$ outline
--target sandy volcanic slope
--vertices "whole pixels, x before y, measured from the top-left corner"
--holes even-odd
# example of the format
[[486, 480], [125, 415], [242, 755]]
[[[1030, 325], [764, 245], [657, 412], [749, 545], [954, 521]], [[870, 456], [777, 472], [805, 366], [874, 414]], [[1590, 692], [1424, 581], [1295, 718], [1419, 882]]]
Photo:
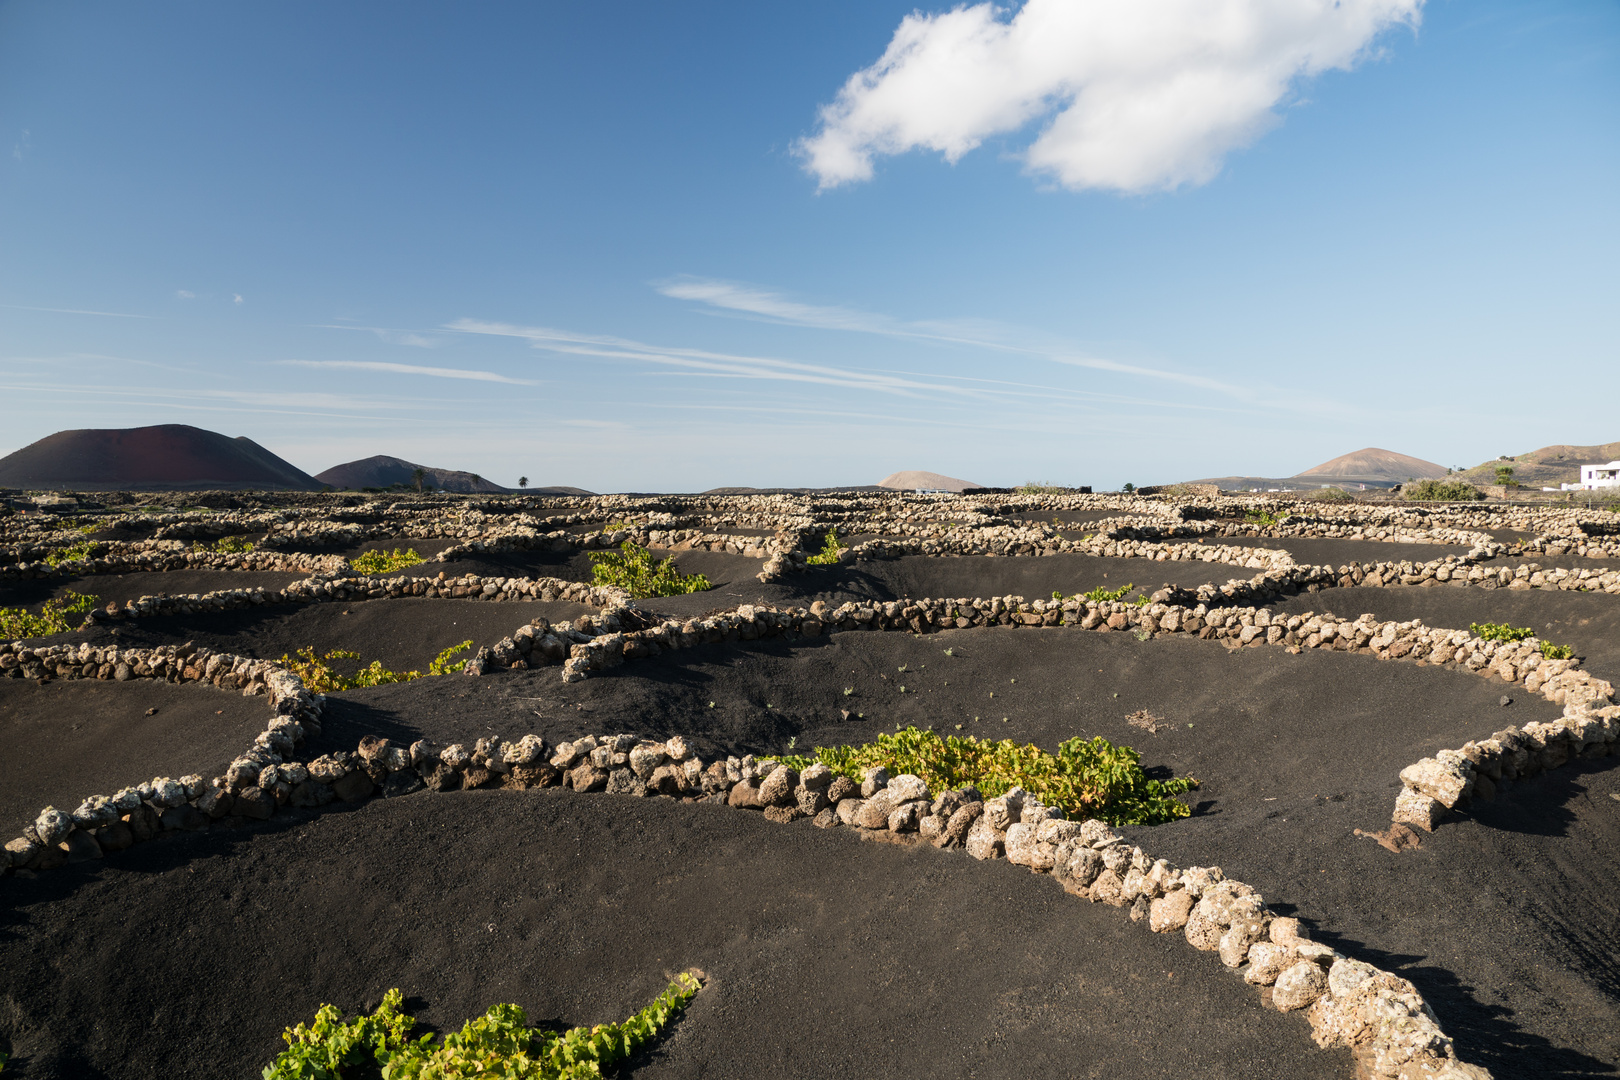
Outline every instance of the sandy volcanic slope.
[[[0, 882], [0, 1027], [21, 1077], [255, 1075], [280, 1047], [278, 1033], [328, 1000], [358, 1008], [399, 984], [428, 1024], [453, 1027], [496, 1001], [519, 1001], [537, 1021], [571, 1024], [621, 1018], [653, 997], [670, 972], [696, 964], [714, 980], [670, 1038], [627, 1071], [637, 1077], [849, 1075], [1349, 1077], [1349, 1055], [1315, 1049], [1301, 1017], [1276, 1015], [1214, 960], [1010, 865], [887, 845], [706, 806], [558, 792], [475, 792], [404, 797], [322, 815], [166, 838], [94, 863]], [[704, 751], [763, 752], [864, 740], [904, 723], [1042, 744], [1097, 734], [1138, 748], [1152, 773], [1199, 776], [1196, 817], [1129, 835], [1179, 865], [1216, 864], [1260, 889], [1275, 910], [1307, 919], [1318, 938], [1414, 980], [1468, 1059], [1503, 1078], [1609, 1076], [1620, 1059], [1620, 801], [1615, 758], [1527, 780], [1398, 857], [1352, 832], [1386, 826], [1402, 765], [1504, 726], [1559, 714], [1540, 697], [1468, 674], [1341, 653], [1227, 648], [1216, 642], [1053, 629], [988, 629], [933, 635], [847, 633], [812, 643], [769, 641], [695, 647], [562, 685], [554, 668], [381, 687], [334, 696], [324, 732], [301, 756], [351, 748], [362, 734], [458, 741], [535, 731], [552, 740], [603, 730], [690, 736]], [[198, 686], [0, 680], [0, 817], [164, 774], [215, 770], [264, 726], [265, 702]], [[1024, 595], [1249, 578], [1255, 571], [1219, 564], [1058, 557], [877, 560], [757, 583], [760, 559], [686, 551], [680, 568], [710, 575], [715, 591], [645, 605], [683, 616], [750, 602]], [[141, 619], [69, 638], [134, 645], [188, 641], [264, 657], [305, 646], [354, 649], [394, 667], [424, 668], [437, 649], [466, 637], [487, 645], [537, 615], [577, 615], [576, 605], [411, 599]], [[1485, 619], [1532, 626], [1583, 654], [1600, 677], [1620, 676], [1620, 609], [1612, 597], [1541, 591], [1336, 588], [1279, 602], [1280, 610], [1361, 613], [1459, 627]], [[416, 567], [407, 573], [590, 576], [587, 556], [516, 553]], [[1448, 548], [1341, 541], [1258, 541], [1310, 562], [1442, 557]], [[112, 599], [231, 586], [190, 572], [86, 579]], [[9, 583], [6, 603], [37, 603], [65, 581]], [[1139, 708], [1166, 720], [1155, 735], [1125, 722]], [[412, 546], [431, 557], [449, 543], [390, 541], [365, 547]]]
[[1389, 543], [1377, 541], [1290, 537], [1222, 537], [1219, 542], [1226, 545], [1286, 550], [1299, 564], [1341, 566], [1353, 562], [1370, 563], [1407, 561], [1426, 562], [1451, 556], [1464, 556], [1470, 549], [1466, 546], [1429, 544]]
[[[1274, 606], [1285, 612], [1310, 610], [1355, 615], [1370, 611], [1383, 621], [1422, 619], [1427, 626], [1465, 628], [1474, 622], [1493, 622], [1533, 628], [1542, 639], [1573, 647], [1578, 655], [1586, 658], [1586, 668], [1603, 679], [1620, 680], [1620, 608], [1614, 597], [1598, 594], [1548, 590], [1483, 590], [1475, 588], [1355, 587], [1287, 598]], [[1513, 696], [1528, 698], [1520, 686]]]
[[1620, 1059], [1620, 964], [1613, 945], [1620, 932], [1620, 791], [1620, 767], [1612, 756], [1594, 767], [1563, 769], [1521, 782], [1515, 790], [1423, 838], [1423, 850], [1394, 856], [1351, 831], [1368, 827], [1353, 801], [1319, 800], [1273, 811], [1254, 807], [1127, 833], [1170, 858], [1211, 860], [1310, 923], [1317, 938], [1412, 980], [1445, 1024], [1463, 1059], [1489, 1068], [1499, 1080], [1612, 1076]]
[[263, 699], [251, 699], [195, 684], [175, 685], [148, 680], [119, 683], [53, 680], [43, 687], [29, 680], [0, 679], [0, 807], [0, 831], [9, 837], [21, 833], [47, 804], [71, 810], [89, 795], [109, 793], [159, 776], [216, 775], [263, 730], [270, 714]]
[[147, 647], [192, 641], [207, 648], [273, 661], [310, 646], [320, 653], [340, 649], [359, 652], [364, 663], [379, 659], [388, 669], [427, 671], [431, 661], [444, 649], [472, 639], [473, 649], [456, 655], [469, 659], [478, 647], [492, 645], [538, 616], [553, 620], [572, 619], [596, 609], [565, 602], [505, 602], [402, 598], [381, 600], [293, 605], [273, 605], [188, 616], [154, 616], [85, 631], [80, 637], [95, 644], [118, 644], [123, 647]]
[[[705, 745], [736, 752], [865, 740], [896, 723], [928, 724], [1053, 746], [1065, 737], [1099, 734], [1137, 747], [1152, 770], [1200, 777], [1198, 818], [1132, 833], [1135, 841], [1182, 864], [1218, 863], [1315, 927], [1318, 936], [1412, 978], [1466, 1041], [1465, 1059], [1485, 1061], [1501, 1078], [1592, 1074], [1593, 1064], [1620, 1056], [1620, 998], [1606, 941], [1616, 925], [1620, 854], [1611, 791], [1620, 791], [1620, 770], [1614, 766], [1529, 780], [1468, 821], [1425, 838], [1425, 850], [1396, 857], [1352, 831], [1384, 828], [1404, 764], [1509, 724], [1554, 718], [1557, 708], [1520, 692], [1503, 708], [1501, 684], [1460, 673], [1337, 653], [1239, 650], [1178, 637], [1139, 642], [1129, 634], [986, 630], [947, 635], [845, 634], [821, 646], [714, 646], [634, 664], [575, 686], [555, 684], [538, 671], [462, 687], [450, 682], [355, 692], [335, 702], [328, 732], [345, 744], [365, 733], [444, 739], [535, 731], [555, 740], [620, 724], [657, 735], [688, 733]], [[1176, 725], [1154, 736], [1128, 725], [1124, 716], [1144, 707]], [[867, 713], [864, 720], [839, 716], [845, 706]]]
[[[1148, 934], [1109, 908], [1074, 902], [1049, 879], [936, 851], [883, 845], [710, 806], [552, 792], [413, 795], [296, 824], [189, 835], [174, 843], [148, 845], [118, 865], [16, 884], [0, 939], [0, 975], [15, 1046], [31, 1077], [253, 1076], [280, 1047], [280, 1029], [327, 1001], [368, 1003], [401, 985], [425, 1023], [450, 1029], [497, 1001], [517, 1001], [536, 1020], [568, 1025], [620, 1019], [652, 998], [672, 972], [696, 964], [713, 980], [669, 1038], [627, 1072], [636, 1077], [784, 1076], [1183, 1077], [1192, 1055], [1202, 1076], [1337, 1080], [1351, 1071], [1347, 1052], [1315, 1049], [1302, 1018], [1263, 1010], [1252, 990], [1172, 937]], [[212, 918], [189, 915], [194, 903], [212, 908]]]
[[183, 570], [164, 572], [142, 572], [33, 579], [0, 579], [0, 606], [27, 606], [34, 609], [48, 598], [64, 596], [69, 591], [97, 597], [101, 605], [111, 602], [122, 604], [145, 596], [165, 593], [175, 596], [229, 589], [254, 589], [278, 590], [309, 576], [301, 572]]

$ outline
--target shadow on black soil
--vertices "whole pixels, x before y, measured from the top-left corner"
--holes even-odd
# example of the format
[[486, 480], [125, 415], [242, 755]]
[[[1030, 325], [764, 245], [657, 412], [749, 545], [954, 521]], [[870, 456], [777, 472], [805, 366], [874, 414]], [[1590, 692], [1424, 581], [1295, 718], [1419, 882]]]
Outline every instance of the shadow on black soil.
[[[650, 1001], [674, 972], [697, 965], [711, 980], [662, 1044], [633, 1068], [635, 1077], [767, 1076], [1184, 1077], [1190, 1060], [1207, 1077], [1340, 1078], [1351, 1069], [1347, 1052], [1317, 1050], [1302, 1019], [1264, 1010], [1251, 989], [1174, 937], [1151, 935], [1114, 909], [1073, 900], [1046, 878], [928, 848], [900, 848], [721, 808], [549, 791], [409, 795], [296, 825], [215, 832], [148, 846], [129, 862], [9, 884], [0, 975], [19, 1077], [253, 1076], [281, 1049], [281, 1028], [310, 1017], [324, 1001], [363, 1008], [397, 985], [421, 1004], [421, 1018], [442, 1031], [503, 1000], [521, 1004], [530, 1016], [573, 1025], [621, 1019]], [[222, 992], [219, 972], [251, 958], [250, 992]]]

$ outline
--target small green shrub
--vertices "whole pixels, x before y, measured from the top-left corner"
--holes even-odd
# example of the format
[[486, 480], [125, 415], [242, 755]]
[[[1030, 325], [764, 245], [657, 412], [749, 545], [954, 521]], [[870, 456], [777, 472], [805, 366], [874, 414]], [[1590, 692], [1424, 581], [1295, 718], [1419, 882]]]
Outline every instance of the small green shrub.
[[681, 595], [709, 590], [712, 586], [704, 575], [683, 575], [676, 567], [673, 557], [655, 561], [648, 550], [627, 541], [621, 545], [621, 552], [589, 552], [595, 584], [600, 587], [615, 587], [624, 589], [637, 599]]
[[235, 554], [252, 552], [255, 548], [255, 544], [243, 536], [221, 538], [212, 545], [202, 541], [194, 542], [191, 549], [198, 552], [206, 552], [228, 554]]
[[451, 657], [470, 649], [473, 643], [470, 638], [456, 645], [449, 647], [439, 653], [435, 659], [429, 662], [429, 676], [440, 676], [448, 674], [460, 673], [464, 670], [470, 658], [463, 658], [458, 661], [450, 662]]
[[37, 615], [29, 613], [25, 607], [11, 608], [0, 608], [0, 639], [11, 639], [46, 636], [69, 632], [83, 622], [72, 617], [85, 615], [99, 604], [99, 598], [94, 595], [82, 595], [67, 589], [63, 596], [45, 601]]
[[[312, 646], [298, 651], [294, 656], [284, 654], [279, 663], [302, 679], [313, 693], [331, 693], [360, 688], [413, 681], [425, 677], [418, 671], [395, 672], [383, 667], [381, 661], [376, 660], [349, 676], [342, 675], [333, 668], [332, 661], [341, 660], [360, 661], [359, 653], [346, 650], [332, 650], [318, 656]], [[442, 651], [429, 665], [429, 677], [461, 672], [466, 667], [467, 658], [451, 663], [449, 658], [469, 649], [473, 643], [470, 639]]]
[[1044, 482], [1029, 481], [1014, 489], [1017, 494], [1064, 494], [1071, 489], [1062, 486]]
[[[1484, 640], [1493, 641], [1514, 642], [1526, 640], [1535, 636], [1535, 631], [1531, 628], [1515, 628], [1506, 623], [1470, 623], [1470, 632]], [[1574, 656], [1572, 647], [1558, 645], [1542, 640], [1539, 644], [1540, 651], [1546, 659], [1561, 660], [1570, 659]]]
[[1472, 484], [1462, 481], [1420, 480], [1403, 485], [1402, 498], [1413, 501], [1479, 501], [1485, 498], [1484, 493]]
[[1515, 642], [1527, 639], [1535, 635], [1533, 628], [1515, 628], [1506, 623], [1470, 623], [1470, 632], [1484, 640], [1493, 641]]
[[56, 550], [47, 555], [46, 563], [53, 568], [59, 567], [65, 563], [89, 558], [94, 547], [92, 542], [86, 541], [78, 544]]
[[1171, 796], [1197, 788], [1196, 779], [1151, 780], [1144, 775], [1137, 750], [1112, 744], [1102, 738], [1066, 740], [1053, 755], [1031, 744], [1020, 746], [1010, 740], [981, 740], [972, 736], [945, 736], [910, 726], [892, 734], [881, 732], [873, 742], [859, 746], [817, 747], [810, 756], [778, 758], [785, 765], [800, 770], [820, 761], [834, 772], [859, 781], [865, 768], [882, 766], [892, 774], [908, 773], [919, 776], [935, 791], [973, 785], [987, 798], [1002, 794], [1014, 786], [1021, 787], [1046, 804], [1061, 807], [1072, 820], [1096, 817], [1112, 824], [1157, 824], [1191, 815], [1190, 807]]
[[406, 568], [420, 564], [426, 561], [412, 548], [402, 550], [396, 547], [391, 553], [381, 548], [366, 552], [350, 561], [351, 567], [358, 572], [370, 575], [388, 574]]
[[1281, 515], [1275, 515], [1269, 512], [1256, 510], [1245, 512], [1245, 521], [1267, 528], [1275, 528], [1284, 523], [1290, 515], [1285, 513]]
[[283, 1032], [288, 1046], [263, 1072], [264, 1080], [352, 1080], [379, 1073], [386, 1080], [497, 1080], [569, 1080], [596, 1077], [658, 1036], [703, 986], [695, 975], [683, 972], [648, 1006], [621, 1023], [576, 1028], [560, 1033], [528, 1027], [525, 1010], [515, 1004], [498, 1004], [435, 1046], [431, 1033], [413, 1040], [408, 1035], [416, 1020], [401, 1011], [403, 996], [399, 989], [391, 989], [373, 1014], [344, 1021], [336, 1006], [322, 1005], [311, 1025], [300, 1024]]
[[1109, 590], [1100, 586], [1080, 595], [1086, 600], [1096, 603], [1119, 602], [1135, 588], [1134, 583], [1129, 583], [1124, 586], [1114, 590]]
[[829, 565], [837, 565], [840, 560], [840, 554], [846, 547], [839, 544], [837, 538], [836, 529], [829, 529], [824, 539], [822, 549], [818, 553], [807, 558], [806, 562], [810, 565], [824, 566]]

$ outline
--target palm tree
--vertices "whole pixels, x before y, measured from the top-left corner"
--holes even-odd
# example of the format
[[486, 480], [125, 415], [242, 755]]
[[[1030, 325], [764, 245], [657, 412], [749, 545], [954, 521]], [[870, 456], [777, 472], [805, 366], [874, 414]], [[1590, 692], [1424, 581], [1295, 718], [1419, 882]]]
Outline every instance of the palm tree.
[[527, 476], [520, 476], [518, 479], [518, 486], [522, 489], [527, 487], [529, 482]]
[[417, 467], [412, 471], [412, 478], [418, 491], [422, 491], [426, 473], [425, 468]]

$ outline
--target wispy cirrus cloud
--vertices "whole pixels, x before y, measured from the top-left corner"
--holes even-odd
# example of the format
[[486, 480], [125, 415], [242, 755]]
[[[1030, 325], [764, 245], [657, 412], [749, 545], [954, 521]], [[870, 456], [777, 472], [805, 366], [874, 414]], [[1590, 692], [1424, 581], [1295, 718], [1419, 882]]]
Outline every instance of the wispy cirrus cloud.
[[446, 326], [458, 332], [519, 338], [528, 341], [532, 346], [560, 353], [626, 361], [639, 361], [676, 369], [671, 374], [733, 379], [795, 382], [909, 396], [930, 392], [966, 397], [983, 396], [983, 392], [941, 382], [886, 373], [771, 358], [721, 353], [698, 349], [661, 347], [612, 336], [589, 335], [543, 327], [522, 326], [463, 318]]
[[50, 313], [138, 319], [150, 319], [154, 317], [147, 315], [84, 309], [67, 309], [51, 307], [10, 304], [0, 304], [0, 307], [9, 309]]
[[558, 353], [621, 361], [639, 361], [665, 367], [665, 376], [811, 384], [899, 396], [961, 402], [1036, 400], [1140, 405], [1161, 408], [1208, 408], [1171, 401], [1153, 400], [1067, 386], [954, 376], [950, 374], [861, 369], [694, 349], [657, 346], [613, 336], [585, 334], [545, 327], [524, 326], [464, 318], [444, 327], [455, 332], [520, 338], [534, 347]]
[[439, 338], [418, 330], [344, 324], [314, 324], [314, 328], [367, 332], [384, 342], [389, 344], [421, 348], [436, 348], [441, 343]]
[[1254, 395], [1251, 388], [1232, 385], [1208, 377], [1091, 356], [1058, 342], [1042, 341], [1042, 336], [1025, 330], [982, 321], [904, 321], [885, 315], [838, 306], [805, 304], [764, 288], [721, 280], [683, 277], [653, 283], [658, 292], [672, 298], [693, 301], [717, 310], [781, 324], [969, 346], [1039, 358], [1067, 365], [1180, 384], [1248, 400]]
[[315, 369], [340, 369], [370, 371], [385, 373], [517, 385], [536, 385], [535, 381], [515, 378], [488, 371], [414, 365], [374, 361], [288, 359], [276, 363]]

